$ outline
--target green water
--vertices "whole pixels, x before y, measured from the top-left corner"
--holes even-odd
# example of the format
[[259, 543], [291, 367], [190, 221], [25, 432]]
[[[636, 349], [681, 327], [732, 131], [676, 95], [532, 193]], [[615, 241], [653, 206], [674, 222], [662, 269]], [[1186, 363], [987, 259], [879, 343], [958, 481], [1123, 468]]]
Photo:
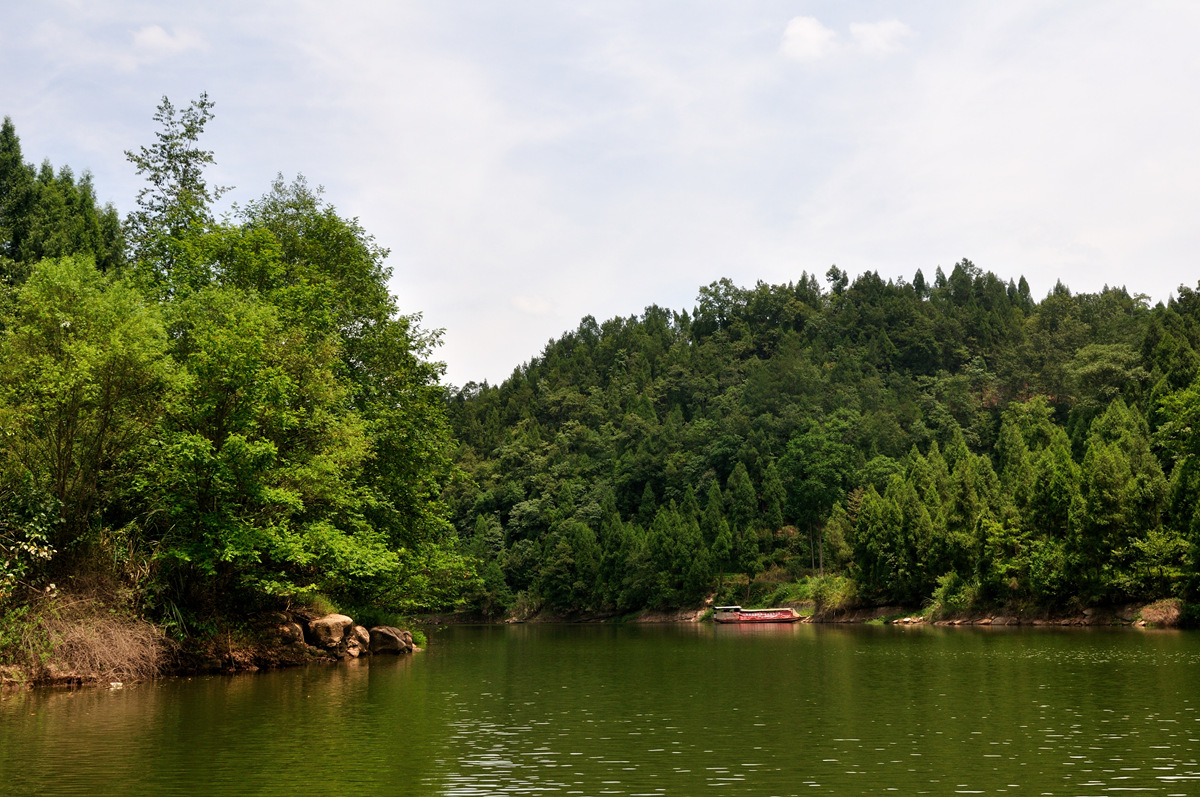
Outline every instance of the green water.
[[1200, 634], [1167, 632], [796, 626], [589, 626], [455, 627], [431, 634], [428, 650], [413, 657], [254, 675], [167, 680], [115, 690], [41, 691], [0, 699], [0, 794], [149, 795], [153, 794], [680, 795], [946, 794], [1103, 795], [1133, 791], [1161, 795], [1200, 795]]

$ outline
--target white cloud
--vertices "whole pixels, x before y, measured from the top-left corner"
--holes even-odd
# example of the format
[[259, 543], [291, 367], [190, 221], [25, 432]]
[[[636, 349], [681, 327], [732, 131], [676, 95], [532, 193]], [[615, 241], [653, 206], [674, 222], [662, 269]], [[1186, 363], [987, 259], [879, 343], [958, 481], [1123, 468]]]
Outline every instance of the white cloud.
[[909, 68], [873, 97], [860, 90], [839, 127], [856, 135], [853, 149], [797, 207], [795, 241], [853, 271], [869, 267], [887, 274], [909, 274], [918, 265], [929, 275], [932, 261], [947, 267], [962, 256], [1005, 277], [1025, 274], [1037, 294], [1048, 290], [1059, 277], [1075, 291], [1096, 291], [1106, 282], [1163, 298], [1175, 283], [1196, 281], [1187, 251], [1196, 247], [1200, 234], [1186, 219], [1200, 204], [1195, 178], [1200, 161], [1189, 144], [1200, 130], [1200, 110], [1177, 101], [1200, 73], [1200, 56], [1185, 41], [1197, 12], [1175, 11], [1170, 26], [1162, 16], [1145, 19], [1120, 7], [1075, 11], [1047, 18], [1028, 8], [1002, 13], [991, 8], [974, 10]]
[[157, 24], [144, 25], [133, 30], [127, 27], [111, 29], [91, 20], [64, 20], [57, 17], [38, 21], [29, 26], [29, 32], [22, 43], [28, 48], [26, 54], [36, 58], [48, 60], [53, 71], [71, 75], [75, 81], [86, 82], [77, 76], [80, 67], [86, 67], [92, 77], [110, 69], [123, 74], [133, 73], [143, 66], [155, 63], [193, 51], [209, 49], [206, 40], [191, 27], [175, 27], [170, 31]]
[[860, 49], [870, 55], [882, 56], [897, 52], [904, 48], [904, 41], [914, 35], [912, 29], [900, 21], [893, 19], [870, 23], [854, 23], [849, 26], [851, 35]]
[[822, 59], [833, 52], [837, 46], [837, 36], [835, 32], [827, 28], [817, 19], [810, 17], [796, 17], [790, 20], [785, 30], [780, 50], [785, 57], [801, 61], [813, 61]]
[[137, 30], [133, 36], [133, 44], [141, 62], [147, 63], [196, 49], [204, 49], [206, 41], [196, 32], [189, 29], [175, 28], [174, 34], [157, 25], [148, 25]]
[[[826, 4], [817, 19], [781, 17], [770, 4], [728, 4], [680, 17], [645, 4], [522, 4], [500, 8], [458, 0], [434, 4], [369, 2], [355, 15], [333, 15], [316, 1], [174, 5], [48, 0], [15, 6], [16, 19], [0, 35], [1, 110], [14, 117], [27, 158], [92, 169], [100, 195], [128, 211], [140, 182], [119, 153], [151, 138], [153, 105], [166, 93], [180, 106], [206, 89], [219, 107], [204, 142], [218, 155], [211, 182], [239, 186], [230, 199], [242, 202], [265, 190], [276, 171], [303, 172], [329, 189], [326, 197], [392, 249], [393, 289], [404, 312], [423, 311], [428, 327], [444, 327], [449, 381], [500, 379], [587, 313], [603, 320], [648, 306], [689, 307], [698, 286], [726, 276], [743, 285], [796, 279], [802, 270], [823, 274], [830, 265], [907, 277], [965, 257], [1006, 277], [1024, 274], [1039, 293], [1061, 278], [1076, 292], [1120, 282], [1161, 299], [1182, 281], [1195, 285], [1200, 201], [1200, 107], [1181, 100], [1200, 79], [1200, 55], [1191, 35], [1200, 23], [1200, 5], [1135, 10], [1116, 0], [1046, 9], [1044, 2], [912, 5], [903, 23]], [[781, 68], [781, 59], [805, 65], [809, 75]], [[913, 57], [881, 59], [908, 47]]]
[[531, 315], [544, 315], [548, 313], [550, 309], [550, 304], [547, 300], [540, 296], [517, 296], [512, 299], [512, 303], [515, 308], [524, 313]]

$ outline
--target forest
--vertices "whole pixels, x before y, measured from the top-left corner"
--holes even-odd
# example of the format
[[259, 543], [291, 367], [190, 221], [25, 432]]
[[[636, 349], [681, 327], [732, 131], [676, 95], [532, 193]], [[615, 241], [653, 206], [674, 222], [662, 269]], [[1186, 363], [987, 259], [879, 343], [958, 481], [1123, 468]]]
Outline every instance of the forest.
[[1196, 602], [1200, 551], [1200, 293], [1183, 285], [1165, 304], [1116, 288], [1076, 295], [1060, 283], [1039, 302], [1023, 278], [1006, 280], [967, 261], [907, 280], [830, 269], [783, 284], [740, 287], [725, 279], [700, 288], [694, 307], [596, 321], [588, 316], [497, 385], [444, 386], [437, 338], [389, 292], [388, 252], [305, 181], [279, 178], [260, 196], [219, 217], [213, 207], [228, 190], [205, 180], [215, 156], [200, 141], [214, 107], [205, 95], [179, 109], [163, 98], [153, 142], [124, 154], [146, 184], [128, 215], [98, 203], [89, 173], [26, 162], [11, 119], [0, 130], [0, 665], [29, 641], [29, 629], [81, 595], [101, 595], [101, 609], [145, 619], [175, 639], [212, 637], [238, 618], [304, 604], [376, 616], [452, 612], [475, 618], [608, 618], [722, 602], [914, 606], [944, 615], [996, 606], [1043, 613], [1166, 598]]
[[11, 660], [15, 646], [29, 645], [29, 628], [66, 607], [99, 602], [97, 611], [147, 619], [178, 639], [211, 636], [239, 617], [307, 602], [356, 610], [414, 613], [457, 605], [474, 578], [474, 567], [458, 551], [443, 495], [456, 473], [438, 363], [430, 358], [438, 336], [419, 327], [419, 315], [401, 313], [388, 288], [387, 252], [353, 219], [345, 218], [302, 178], [277, 181], [262, 195], [218, 219], [212, 207], [226, 190], [205, 181], [214, 156], [200, 144], [213, 104], [203, 95], [182, 109], [162, 100], [153, 143], [125, 153], [145, 182], [135, 209], [122, 220], [113, 206], [100, 207], [89, 175], [26, 162], [11, 119], [0, 130], [0, 550], [0, 648]]
[[1076, 295], [1061, 283], [1036, 302], [1024, 278], [1006, 281], [964, 259], [949, 269], [892, 281], [870, 272], [851, 278], [837, 267], [784, 284], [738, 287], [727, 279], [702, 287], [692, 310], [649, 306], [639, 315], [599, 323], [589, 316], [497, 386], [471, 383], [453, 393], [449, 404], [460, 466], [472, 478], [453, 484], [449, 496], [460, 538], [481, 567], [480, 610], [492, 614], [620, 615], [641, 609], [697, 606], [711, 596], [722, 602], [777, 603], [802, 597], [819, 603], [925, 607], [942, 616], [997, 607], [1048, 613], [1166, 598], [1195, 599], [1200, 548], [1200, 439], [1193, 430], [1200, 410], [1200, 294], [1186, 287], [1156, 306], [1120, 287]]

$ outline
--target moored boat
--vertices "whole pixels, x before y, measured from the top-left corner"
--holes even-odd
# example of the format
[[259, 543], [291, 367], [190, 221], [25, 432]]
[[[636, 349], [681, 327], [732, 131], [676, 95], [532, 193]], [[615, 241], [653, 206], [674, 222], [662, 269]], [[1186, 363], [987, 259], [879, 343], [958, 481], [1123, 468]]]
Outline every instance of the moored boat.
[[718, 623], [789, 623], [799, 621], [802, 616], [792, 608], [762, 609], [744, 609], [739, 606], [723, 606], [714, 608], [714, 621]]

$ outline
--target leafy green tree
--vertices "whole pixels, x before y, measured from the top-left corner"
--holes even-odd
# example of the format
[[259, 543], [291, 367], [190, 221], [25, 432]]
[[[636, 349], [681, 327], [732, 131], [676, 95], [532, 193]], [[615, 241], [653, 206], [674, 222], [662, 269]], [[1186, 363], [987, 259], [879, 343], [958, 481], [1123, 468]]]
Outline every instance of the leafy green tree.
[[1016, 601], [1028, 598], [1031, 590], [1031, 560], [1032, 552], [1029, 533], [1020, 528], [986, 516], [979, 521], [982, 550], [978, 570], [984, 598], [995, 601]]
[[752, 581], [764, 567], [763, 551], [758, 538], [757, 497], [745, 464], [739, 461], [730, 475], [727, 486], [727, 502], [729, 523], [733, 544], [733, 554], [739, 570], [747, 576], [747, 598]]
[[1114, 547], [1123, 547], [1129, 520], [1128, 488], [1132, 477], [1128, 461], [1118, 450], [1101, 440], [1095, 440], [1089, 447], [1082, 466], [1081, 475], [1082, 489], [1075, 522], [1071, 549], [1074, 555], [1080, 584], [1092, 597], [1103, 593], [1110, 574], [1105, 572], [1114, 555]]
[[500, 557], [504, 547], [504, 534], [498, 516], [494, 514], [487, 515], [481, 514], [477, 516], [474, 535], [471, 542], [470, 553], [481, 561], [491, 561]]
[[1155, 598], [1163, 596], [1179, 596], [1186, 586], [1190, 571], [1192, 570], [1187, 539], [1174, 529], [1159, 527], [1132, 541], [1135, 552], [1135, 566], [1130, 580], [1131, 584], [1130, 591], [1144, 598]]
[[428, 359], [438, 336], [420, 332], [415, 316], [400, 316], [386, 287], [385, 254], [355, 221], [342, 219], [300, 180], [288, 187], [278, 180], [269, 194], [240, 212], [240, 223], [215, 222], [210, 205], [226, 189], [209, 186], [203, 173], [214, 157], [198, 143], [213, 107], [204, 95], [180, 113], [165, 98], [155, 117], [162, 127], [155, 144], [126, 154], [148, 181], [128, 222], [138, 274], [169, 307], [174, 358], [185, 365], [188, 378], [177, 409], [163, 421], [164, 450], [147, 472], [147, 493], [161, 495], [162, 588], [200, 600], [234, 592], [247, 596], [288, 596], [320, 589], [356, 603], [417, 607], [458, 600], [478, 582], [471, 563], [458, 548], [442, 496], [454, 475], [438, 365]]
[[51, 545], [52, 538], [56, 537], [55, 527], [62, 523], [58, 504], [48, 494], [45, 489], [38, 486], [30, 475], [15, 472], [17, 463], [7, 462], [0, 481], [0, 609], [18, 592], [27, 589], [36, 589], [36, 584], [57, 552]]
[[[780, 463], [780, 468], [788, 498], [788, 514], [810, 529], [810, 537], [821, 524], [834, 504], [845, 496], [853, 474], [855, 451], [847, 441], [857, 417], [852, 412], [838, 411], [822, 422], [809, 425], [807, 429], [793, 436]], [[820, 568], [823, 574], [823, 542], [818, 538], [818, 549], [821, 561]]]
[[593, 532], [587, 525], [577, 522], [571, 522], [552, 537], [546, 566], [542, 568], [539, 590], [548, 605], [562, 611], [586, 611], [594, 608], [594, 595], [596, 580], [600, 567], [600, 551]]
[[889, 551], [891, 565], [890, 582], [887, 589], [895, 598], [908, 603], [919, 602], [933, 587], [934, 577], [941, 574], [929, 572], [934, 544], [934, 525], [927, 508], [920, 498], [914, 486], [898, 475], [894, 475], [889, 482], [884, 498], [894, 509], [900, 525], [887, 531], [894, 536], [894, 541], [882, 546]]
[[903, 592], [908, 576], [908, 564], [902, 536], [903, 516], [901, 510], [894, 501], [880, 495], [873, 486], [866, 489], [856, 520], [851, 545], [854, 557], [854, 572], [856, 579], [866, 594], [874, 594], [886, 600]]
[[49, 544], [58, 550], [84, 544], [100, 513], [107, 511], [128, 483], [163, 408], [175, 371], [167, 356], [167, 337], [156, 310], [124, 279], [99, 273], [88, 257], [41, 261], [18, 291], [14, 314], [6, 321], [7, 333], [0, 343], [0, 408], [6, 433], [3, 452], [9, 463], [7, 470], [21, 480], [28, 479], [58, 506], [61, 522], [55, 526]]
[[1123, 343], [1108, 344], [1089, 344], [1080, 348], [1066, 368], [1072, 384], [1079, 397], [1077, 407], [1085, 409], [1093, 416], [1121, 397], [1135, 397], [1138, 387], [1149, 377], [1141, 363], [1141, 357], [1130, 344]]
[[485, 563], [479, 575], [481, 583], [480, 591], [472, 598], [485, 617], [495, 617], [504, 615], [515, 602], [515, 596], [509, 587], [499, 564], [497, 560], [490, 560]]
[[732, 534], [726, 521], [722, 517], [719, 522], [719, 527], [711, 548], [711, 557], [714, 565], [720, 573], [725, 574], [734, 563], [734, 543]]
[[648, 527], [653, 521], [657, 513], [658, 505], [658, 501], [651, 484], [647, 482], [643, 491], [641, 499], [638, 506], [637, 521], [645, 527]]
[[[1118, 397], [1092, 423], [1081, 473], [1081, 497], [1074, 526], [1073, 550], [1081, 585], [1090, 595], [1128, 596], [1137, 589], [1132, 582], [1137, 560], [1150, 549], [1136, 543], [1158, 529], [1167, 491], [1166, 479], [1150, 449], [1146, 421], [1134, 413]], [[1159, 544], [1157, 551], [1168, 550]]]
[[330, 372], [331, 346], [313, 351], [289, 336], [272, 307], [234, 290], [209, 288], [176, 303], [174, 355], [187, 366], [187, 378], [173, 408], [158, 430], [163, 447], [149, 468], [143, 490], [165, 508], [161, 521], [161, 560], [168, 583], [177, 583], [190, 599], [216, 603], [222, 595], [236, 594], [244, 600], [257, 594], [287, 596], [322, 587], [346, 589], [354, 577], [370, 577], [397, 565], [395, 555], [365, 522], [359, 505], [363, 498], [351, 479], [369, 451], [359, 418], [339, 412], [346, 396]]
[[138, 210], [129, 214], [126, 225], [134, 262], [139, 272], [164, 295], [200, 288], [207, 282], [205, 269], [194, 270], [190, 249], [198, 235], [213, 225], [212, 205], [228, 188], [207, 185], [204, 170], [215, 162], [212, 151], [202, 148], [199, 141], [207, 124], [213, 117], [213, 104], [203, 92], [199, 98], [180, 111], [164, 96], [153, 117], [161, 127], [155, 134], [157, 143], [124, 153], [148, 183], [137, 195]]
[[1006, 411], [995, 448], [1000, 471], [999, 478], [1002, 493], [1013, 512], [1022, 513], [1029, 504], [1034, 479], [1032, 463], [1033, 458], [1028, 446], [1016, 425]]

